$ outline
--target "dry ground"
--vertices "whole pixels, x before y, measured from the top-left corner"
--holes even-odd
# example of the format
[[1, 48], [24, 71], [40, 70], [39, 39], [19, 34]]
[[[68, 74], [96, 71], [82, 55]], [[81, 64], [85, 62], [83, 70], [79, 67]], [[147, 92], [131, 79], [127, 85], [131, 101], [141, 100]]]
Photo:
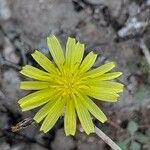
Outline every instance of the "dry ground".
[[[97, 138], [95, 135], [87, 136], [83, 132], [78, 131], [75, 137], [65, 137], [63, 130], [63, 119], [60, 119], [51, 132], [47, 134], [40, 133], [36, 124], [18, 133], [13, 133], [9, 131], [10, 126], [14, 125], [25, 118], [33, 115], [33, 111], [25, 113], [21, 112], [18, 107], [17, 102], [18, 99], [27, 94], [28, 93], [19, 89], [19, 84], [20, 80], [24, 79], [18, 72], [23, 65], [34, 63], [30, 55], [35, 49], [39, 49], [48, 56], [48, 52], [45, 41], [47, 36], [54, 32], [58, 36], [64, 46], [67, 36], [71, 36], [85, 43], [86, 43], [86, 52], [93, 50], [99, 54], [95, 67], [101, 64], [105, 61], [114, 61], [118, 64], [117, 69], [123, 72], [123, 76], [118, 80], [125, 85], [124, 91], [120, 98], [118, 103], [112, 105], [101, 103], [99, 104], [110, 118], [110, 122], [103, 125], [95, 121], [98, 126], [113, 139], [117, 141], [126, 136], [126, 128], [130, 120], [134, 120], [138, 123], [140, 132], [146, 135], [150, 135], [150, 119], [149, 115], [150, 111], [150, 67], [147, 62], [150, 58], [145, 55], [142, 47], [141, 46], [141, 41], [143, 40], [146, 47], [150, 50], [150, 35], [149, 16], [150, 0], [74, 0], [0, 0], [0, 117], [0, 150], [72, 150], [105, 150], [109, 149], [102, 140]], [[149, 146], [142, 145], [141, 149], [149, 150]]]

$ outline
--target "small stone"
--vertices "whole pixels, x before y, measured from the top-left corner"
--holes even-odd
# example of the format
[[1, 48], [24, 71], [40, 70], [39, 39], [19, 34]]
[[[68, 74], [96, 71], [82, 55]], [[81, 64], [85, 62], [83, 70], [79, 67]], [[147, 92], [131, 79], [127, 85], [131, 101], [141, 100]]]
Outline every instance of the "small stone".
[[[5, 99], [7, 99], [7, 101], [11, 106], [13, 102], [19, 98], [21, 93], [20, 92], [19, 86], [20, 80], [19, 75], [14, 69], [10, 69], [6, 71], [5, 71], [2, 76], [3, 76], [2, 85], [2, 91], [4, 94], [5, 95]], [[16, 104], [12, 106], [14, 107], [13, 108], [17, 107], [17, 104]]]
[[121, 0], [85, 0], [91, 4], [96, 5], [102, 5], [107, 6], [110, 10], [113, 16], [116, 16], [114, 17], [118, 16], [121, 8], [121, 4], [122, 4]]
[[3, 80], [9, 84], [17, 84], [21, 81], [20, 80], [17, 72], [12, 69], [8, 69], [10, 70], [4, 72], [3, 76]]
[[[90, 137], [83, 141], [78, 138], [77, 145], [77, 149], [80, 150], [96, 150], [101, 149], [99, 150], [104, 149], [103, 147], [103, 143], [101, 143], [99, 139], [96, 138], [91, 136], [92, 137]], [[84, 136], [83, 134], [82, 136]], [[81, 136], [80, 138], [82, 138]]]
[[129, 80], [130, 80], [130, 84], [127, 85], [128, 90], [132, 91], [134, 94], [136, 92], [138, 85], [138, 83], [136, 77], [132, 75]]
[[88, 137], [87, 141], [89, 142], [87, 143], [92, 143], [96, 140], [95, 137], [91, 136], [89, 137]]
[[32, 144], [30, 148], [32, 150], [49, 150], [43, 146], [41, 146], [37, 144]]
[[6, 37], [5, 42], [3, 53], [5, 59], [13, 63], [18, 64], [20, 59], [18, 59], [20, 58], [16, 55], [15, 50], [13, 46], [10, 41], [9, 41]]
[[16, 144], [11, 147], [11, 150], [24, 150], [26, 147], [26, 145], [22, 143], [20, 144]]
[[150, 0], [147, 0], [146, 4], [149, 6], [150, 6]]
[[8, 143], [4, 142], [2, 143], [0, 143], [0, 150], [10, 150], [10, 145]]
[[6, 20], [10, 19], [11, 15], [11, 12], [9, 8], [7, 0], [0, 0], [0, 19], [5, 20]]
[[43, 133], [39, 133], [35, 136], [35, 140], [39, 143], [43, 144], [44, 146], [45, 141], [43, 137], [44, 137], [45, 134]]
[[[9, 126], [8, 123], [8, 118], [6, 114], [2, 113], [0, 113], [1, 118], [0, 121], [0, 128], [3, 129], [8, 127]], [[2, 110], [1, 106], [0, 109], [1, 110]], [[0, 148], [1, 148], [1, 147], [0, 146]]]
[[75, 147], [75, 143], [72, 138], [68, 136], [69, 137], [65, 136], [63, 129], [59, 129], [56, 134], [56, 136], [53, 143], [52, 144], [52, 149], [55, 150], [68, 150], [76, 148]]
[[85, 0], [91, 4], [95, 5], [99, 5], [102, 4], [104, 0]]
[[138, 4], [134, 2], [130, 4], [129, 7], [129, 11], [130, 17], [134, 17], [135, 16], [139, 13], [140, 9], [138, 5], [136, 5]]

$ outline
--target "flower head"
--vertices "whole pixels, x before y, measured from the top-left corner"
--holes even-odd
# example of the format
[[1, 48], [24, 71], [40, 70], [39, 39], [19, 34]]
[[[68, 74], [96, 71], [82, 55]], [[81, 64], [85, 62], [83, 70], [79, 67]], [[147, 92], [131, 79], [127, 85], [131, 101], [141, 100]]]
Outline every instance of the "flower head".
[[48, 47], [55, 63], [53, 63], [45, 56], [39, 51], [35, 51], [32, 55], [34, 59], [45, 71], [39, 69], [32, 66], [27, 65], [21, 69], [21, 74], [22, 74], [35, 80], [33, 81], [22, 81], [19, 88], [26, 90], [36, 90], [36, 91], [22, 98], [18, 102], [23, 111], [27, 111], [33, 109], [37, 107], [42, 106], [33, 119], [38, 123], [42, 122], [40, 130], [46, 133], [52, 128], [64, 111], [64, 126], [66, 135], [74, 135], [76, 130], [76, 115], [79, 119], [83, 128], [87, 134], [94, 132], [94, 126], [91, 115], [98, 119], [98, 120], [103, 123], [108, 119], [105, 115], [96, 104], [91, 100], [94, 98], [98, 100], [109, 102], [116, 102], [118, 97], [119, 97], [118, 93], [123, 91], [123, 85], [119, 83], [112, 81], [108, 81], [118, 77], [123, 73], [119, 72], [114, 72], [110, 73], [109, 71], [115, 67], [115, 64], [112, 62], [107, 63], [95, 69], [91, 69], [97, 57], [98, 56], [91, 51], [83, 60], [84, 50], [84, 45], [79, 42], [76, 43], [75, 39], [69, 37], [67, 41], [65, 55], [59, 42], [56, 37], [53, 35], [47, 38]]

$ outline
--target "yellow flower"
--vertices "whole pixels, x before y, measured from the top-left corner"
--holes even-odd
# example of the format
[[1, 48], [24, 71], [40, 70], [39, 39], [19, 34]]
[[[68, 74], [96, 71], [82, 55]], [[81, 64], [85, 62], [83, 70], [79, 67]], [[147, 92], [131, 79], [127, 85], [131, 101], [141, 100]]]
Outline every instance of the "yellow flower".
[[94, 132], [94, 126], [91, 115], [98, 119], [98, 120], [103, 123], [108, 119], [105, 115], [100, 109], [93, 101], [92, 98], [108, 102], [116, 102], [118, 97], [119, 97], [118, 93], [123, 91], [123, 85], [112, 81], [107, 81], [114, 79], [118, 77], [123, 73], [119, 72], [115, 72], [109, 73], [110, 70], [116, 66], [113, 62], [107, 63], [95, 69], [91, 69], [97, 57], [98, 56], [91, 51], [83, 60], [84, 50], [84, 45], [79, 42], [76, 43], [75, 39], [69, 37], [67, 41], [65, 55], [59, 42], [54, 35], [48, 37], [47, 40], [48, 47], [51, 54], [55, 63], [53, 63], [45, 56], [39, 51], [35, 51], [32, 55], [34, 59], [45, 71], [39, 69], [29, 65], [27, 65], [21, 69], [21, 74], [36, 80], [34, 81], [22, 81], [19, 88], [26, 90], [37, 90], [37, 91], [22, 98], [18, 102], [23, 111], [27, 111], [33, 109], [37, 107], [42, 106], [33, 118], [38, 124], [43, 120], [40, 130], [46, 133], [53, 127], [64, 111], [64, 127], [66, 135], [74, 135], [76, 130], [76, 115], [79, 119], [83, 128], [87, 134]]

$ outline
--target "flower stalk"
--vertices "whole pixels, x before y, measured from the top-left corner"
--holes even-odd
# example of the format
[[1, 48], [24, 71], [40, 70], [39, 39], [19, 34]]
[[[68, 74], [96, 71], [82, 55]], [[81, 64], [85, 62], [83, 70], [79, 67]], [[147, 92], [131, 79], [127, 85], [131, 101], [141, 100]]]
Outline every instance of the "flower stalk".
[[95, 125], [95, 134], [99, 137], [106, 143], [114, 150], [123, 150], [114, 142], [103, 132], [97, 127]]

